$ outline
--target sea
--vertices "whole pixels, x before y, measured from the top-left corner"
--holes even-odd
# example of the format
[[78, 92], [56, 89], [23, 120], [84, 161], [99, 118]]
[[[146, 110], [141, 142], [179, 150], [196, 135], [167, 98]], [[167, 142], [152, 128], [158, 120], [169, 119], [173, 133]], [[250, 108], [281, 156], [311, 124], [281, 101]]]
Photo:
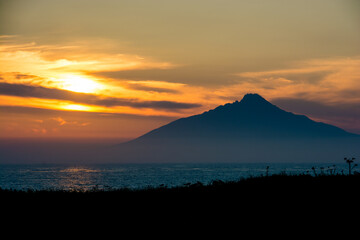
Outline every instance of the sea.
[[208, 184], [215, 180], [228, 181], [235, 181], [245, 178], [256, 176], [278, 174], [322, 174], [346, 173], [348, 166], [344, 163], [336, 164], [316, 163], [318, 164], [302, 163], [251, 163], [247, 164], [243, 163], [186, 163], [162, 164], [83, 164], [79, 165], [63, 164], [54, 164], [8, 165], [4, 164], [0, 165], [0, 189], [27, 190], [73, 190], [78, 191], [95, 190], [108, 190], [125, 188], [134, 189], [142, 189], [152, 187], [173, 187], [197, 183]]

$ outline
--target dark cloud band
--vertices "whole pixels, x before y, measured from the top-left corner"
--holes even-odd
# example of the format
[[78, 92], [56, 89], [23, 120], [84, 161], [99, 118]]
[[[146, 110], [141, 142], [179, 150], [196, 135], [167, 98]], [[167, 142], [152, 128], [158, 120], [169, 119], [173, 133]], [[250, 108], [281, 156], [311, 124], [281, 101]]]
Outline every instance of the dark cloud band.
[[135, 99], [127, 99], [111, 97], [104, 97], [92, 94], [80, 93], [64, 90], [52, 88], [48, 88], [40, 86], [35, 86], [19, 84], [0, 83], [0, 95], [16, 96], [21, 97], [29, 97], [49, 99], [53, 99], [70, 101], [83, 104], [103, 106], [107, 107], [120, 106], [126, 106], [136, 108], [146, 108], [159, 109], [172, 110], [174, 111], [184, 109], [189, 109], [196, 108], [201, 106], [200, 104], [188, 103], [177, 102], [171, 101], [146, 101]]

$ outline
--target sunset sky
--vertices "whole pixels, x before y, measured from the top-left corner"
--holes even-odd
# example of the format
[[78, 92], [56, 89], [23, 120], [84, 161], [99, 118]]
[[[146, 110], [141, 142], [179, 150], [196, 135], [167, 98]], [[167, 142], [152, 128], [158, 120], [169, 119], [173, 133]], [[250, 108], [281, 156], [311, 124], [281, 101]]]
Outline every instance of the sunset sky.
[[271, 102], [288, 111], [309, 116], [314, 120], [326, 122], [360, 134], [360, 1], [356, 0], [134, 0], [0, 0], [0, 138], [134, 138], [175, 119], [201, 113], [222, 104], [241, 99], [245, 93], [258, 93]]

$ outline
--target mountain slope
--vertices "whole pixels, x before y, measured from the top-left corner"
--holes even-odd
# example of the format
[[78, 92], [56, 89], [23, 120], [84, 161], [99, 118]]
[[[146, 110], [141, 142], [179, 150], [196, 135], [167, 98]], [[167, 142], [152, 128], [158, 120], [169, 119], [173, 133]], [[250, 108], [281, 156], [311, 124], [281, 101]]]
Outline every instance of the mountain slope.
[[140, 139], [153, 139], [194, 138], [230, 138], [234, 139], [267, 137], [267, 138], [290, 137], [332, 137], [347, 136], [354, 135], [334, 126], [322, 123], [316, 122], [302, 115], [297, 115], [283, 110], [272, 104], [257, 94], [247, 94], [240, 102], [236, 102], [218, 107], [202, 114], [180, 119], [152, 131], [140, 137]]
[[310, 161], [322, 159], [328, 161], [342, 160], [346, 154], [358, 154], [359, 136], [345, 131], [337, 127], [327, 124], [314, 121], [303, 115], [297, 115], [283, 110], [272, 104], [257, 94], [246, 94], [242, 100], [221, 106], [201, 114], [179, 119], [161, 127], [153, 130], [136, 139], [116, 147], [111, 156], [116, 155], [119, 161], [162, 162], [220, 162], [227, 162], [240, 161], [244, 162], [289, 161], [291, 155], [291, 161]]

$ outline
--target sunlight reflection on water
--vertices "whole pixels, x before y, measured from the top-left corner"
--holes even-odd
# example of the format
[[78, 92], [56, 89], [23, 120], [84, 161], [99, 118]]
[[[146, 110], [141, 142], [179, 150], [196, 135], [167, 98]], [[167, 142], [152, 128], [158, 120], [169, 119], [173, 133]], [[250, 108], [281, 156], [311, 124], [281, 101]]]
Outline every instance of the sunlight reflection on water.
[[75, 167], [71, 167], [61, 170], [60, 171], [60, 172], [73, 173], [80, 173], [95, 172], [99, 172], [99, 170], [89, 169], [91, 168]]
[[88, 187], [94, 187], [94, 176], [88, 173], [95, 173], [99, 171], [87, 168], [72, 167], [64, 169], [60, 170], [60, 173], [63, 173], [60, 178], [59, 185], [62, 188], [70, 190], [84, 189], [85, 190], [90, 188]]

